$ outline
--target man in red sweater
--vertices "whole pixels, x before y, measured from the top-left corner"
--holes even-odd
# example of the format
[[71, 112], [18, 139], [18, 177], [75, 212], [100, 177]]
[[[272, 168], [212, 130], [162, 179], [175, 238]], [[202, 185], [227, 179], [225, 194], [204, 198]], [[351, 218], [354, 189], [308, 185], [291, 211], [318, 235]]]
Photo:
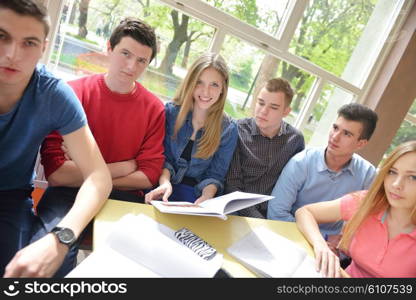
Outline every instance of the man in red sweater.
[[[109, 68], [106, 74], [93, 75], [69, 82], [81, 102], [87, 116], [88, 124], [111, 173], [114, 188], [110, 196], [111, 199], [139, 202], [143, 202], [143, 189], [149, 189], [158, 182], [164, 161], [163, 144], [165, 129], [165, 116], [163, 103], [154, 95], [136, 81], [145, 70], [156, 54], [156, 37], [153, 29], [137, 19], [126, 18], [113, 32], [108, 43]], [[41, 148], [41, 159], [49, 185], [37, 207], [38, 221], [35, 227], [32, 240], [37, 240], [49, 231], [70, 208], [74, 202], [78, 189], [83, 181], [83, 173], [67, 154], [62, 138], [57, 132], [53, 132], [44, 141]], [[60, 277], [65, 276], [75, 265], [79, 245], [75, 244], [67, 256], [63, 265], [55, 276]]]

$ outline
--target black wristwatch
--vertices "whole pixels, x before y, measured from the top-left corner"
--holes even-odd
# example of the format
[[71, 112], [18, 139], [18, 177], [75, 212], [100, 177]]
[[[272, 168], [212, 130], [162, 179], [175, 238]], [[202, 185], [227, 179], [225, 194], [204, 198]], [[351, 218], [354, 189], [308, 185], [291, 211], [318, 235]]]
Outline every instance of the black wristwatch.
[[74, 232], [69, 228], [64, 227], [60, 227], [56, 226], [50, 231], [56, 235], [60, 243], [67, 245], [69, 248], [75, 243], [76, 239]]

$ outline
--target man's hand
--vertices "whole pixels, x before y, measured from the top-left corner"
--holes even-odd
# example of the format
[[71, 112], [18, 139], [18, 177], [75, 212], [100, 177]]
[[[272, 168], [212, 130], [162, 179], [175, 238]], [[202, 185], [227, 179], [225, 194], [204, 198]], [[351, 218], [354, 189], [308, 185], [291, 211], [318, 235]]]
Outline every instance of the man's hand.
[[64, 153], [65, 159], [68, 160], [72, 160], [70, 156], [67, 148], [64, 142], [62, 142], [61, 149]]
[[68, 246], [61, 244], [53, 233], [49, 233], [44, 237], [20, 250], [16, 254], [6, 267], [4, 277], [52, 277], [61, 265], [68, 251], [69, 251]]

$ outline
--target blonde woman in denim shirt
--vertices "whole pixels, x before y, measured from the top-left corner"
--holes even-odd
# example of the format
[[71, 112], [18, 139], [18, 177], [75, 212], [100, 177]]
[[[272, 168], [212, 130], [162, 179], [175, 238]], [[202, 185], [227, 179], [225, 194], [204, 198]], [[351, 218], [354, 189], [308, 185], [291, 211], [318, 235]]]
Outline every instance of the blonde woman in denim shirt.
[[226, 63], [220, 55], [212, 53], [207, 53], [198, 58], [191, 67], [176, 94], [172, 102], [167, 103], [165, 107], [166, 115], [165, 158], [164, 168], [160, 178], [158, 187], [146, 194], [145, 199], [147, 204], [152, 200], [161, 199], [165, 201], [185, 201], [199, 203], [222, 193], [224, 180], [237, 142], [237, 127], [234, 121], [223, 112], [227, 94], [229, 77]]

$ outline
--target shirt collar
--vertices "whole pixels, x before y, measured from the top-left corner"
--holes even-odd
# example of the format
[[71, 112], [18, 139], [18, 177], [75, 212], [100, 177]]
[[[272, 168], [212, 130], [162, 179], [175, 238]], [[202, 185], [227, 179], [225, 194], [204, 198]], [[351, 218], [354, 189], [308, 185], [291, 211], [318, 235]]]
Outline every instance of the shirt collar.
[[[187, 115], [185, 121], [186, 125], [187, 123], [188, 128], [192, 128], [193, 130], [192, 117], [192, 110], [190, 110]], [[199, 138], [205, 130], [205, 129], [203, 126], [202, 128], [198, 130], [197, 134], [197, 138]], [[176, 120], [175, 121], [176, 123]]]
[[186, 117], [186, 121], [190, 123], [188, 124], [192, 124], [192, 111], [190, 110], [187, 115]]
[[[326, 148], [324, 148], [320, 150], [320, 159], [319, 159], [317, 168], [318, 172], [322, 172], [328, 170], [329, 172], [333, 172], [334, 171], [330, 170], [326, 164], [325, 159]], [[349, 171], [352, 176], [354, 176], [353, 166], [354, 164], [355, 156], [354, 153], [351, 159], [347, 165], [342, 168], [340, 172]]]
[[377, 216], [377, 219], [380, 220], [381, 223], [384, 224], [388, 214], [388, 210], [387, 209], [383, 212], [382, 210]]
[[[388, 226], [385, 223], [387, 218], [389, 209], [385, 209], [376, 214], [376, 219], [382, 224], [386, 226]], [[411, 237], [416, 240], [416, 229], [411, 232], [406, 234], [410, 237]]]
[[[255, 118], [251, 118], [249, 122], [250, 123], [251, 135], [255, 136], [256, 135], [262, 135], [255, 121]], [[279, 136], [287, 134], [288, 128], [287, 130], [288, 124], [284, 121], [282, 119], [279, 133], [276, 135]]]
[[319, 152], [319, 159], [317, 165], [317, 170], [318, 172], [322, 172], [328, 170], [330, 170], [329, 169], [326, 164], [325, 160], [325, 156], [326, 148], [321, 148]]
[[344, 167], [343, 170], [348, 171], [350, 172], [352, 176], [354, 176], [354, 172], [353, 167], [355, 159], [354, 153], [353, 156], [352, 155], [351, 159], [347, 165], [347, 166]]
[[287, 134], [287, 123], [282, 120], [281, 123], [280, 130], [278, 134], [278, 136], [285, 135]]
[[253, 136], [257, 135], [261, 135], [259, 130], [257, 126], [254, 118], [250, 118], [249, 120], [250, 134]]

